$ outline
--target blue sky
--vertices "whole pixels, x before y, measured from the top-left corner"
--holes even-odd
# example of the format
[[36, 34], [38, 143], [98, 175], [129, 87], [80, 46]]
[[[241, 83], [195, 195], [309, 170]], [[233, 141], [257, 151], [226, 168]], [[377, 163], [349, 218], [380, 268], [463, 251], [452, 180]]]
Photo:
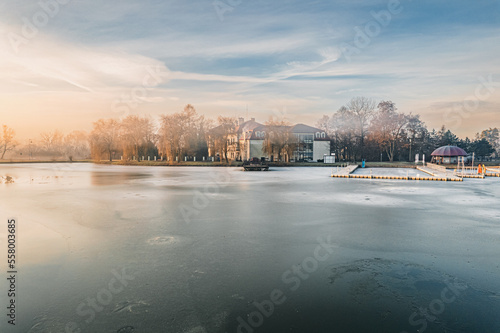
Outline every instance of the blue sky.
[[[92, 121], [102, 118], [123, 116], [127, 114], [151, 114], [154, 118], [159, 114], [179, 111], [190, 102], [201, 113], [213, 118], [218, 114], [254, 117], [263, 122], [271, 116], [283, 117], [292, 122], [314, 123], [324, 114], [330, 115], [356, 95], [394, 101], [402, 112], [420, 113], [428, 126], [437, 128], [444, 124], [460, 135], [469, 136], [487, 127], [500, 127], [500, 1], [483, 0], [475, 1], [406, 0], [374, 1], [264, 1], [260, 0], [116, 1], [42, 0], [43, 5], [36, 1], [3, 1], [0, 5], [0, 121], [14, 128], [22, 138], [47, 130], [90, 129]], [[372, 14], [383, 12], [387, 14], [379, 24]], [[148, 79], [152, 70], [158, 72], [155, 80]], [[26, 28], [27, 24], [36, 27], [36, 33]]]

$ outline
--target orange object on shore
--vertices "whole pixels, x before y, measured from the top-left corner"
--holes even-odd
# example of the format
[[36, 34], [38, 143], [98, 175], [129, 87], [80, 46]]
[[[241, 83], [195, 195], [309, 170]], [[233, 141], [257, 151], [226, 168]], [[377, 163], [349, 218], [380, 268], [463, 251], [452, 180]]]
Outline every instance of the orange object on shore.
[[480, 163], [478, 166], [478, 174], [481, 174], [482, 172], [482, 168]]

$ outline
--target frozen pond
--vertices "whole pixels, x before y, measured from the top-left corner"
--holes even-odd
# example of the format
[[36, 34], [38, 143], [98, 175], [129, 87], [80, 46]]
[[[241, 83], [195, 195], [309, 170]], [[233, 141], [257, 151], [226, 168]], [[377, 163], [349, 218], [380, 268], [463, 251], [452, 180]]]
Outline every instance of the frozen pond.
[[[104, 166], [88, 164], [38, 164], [34, 165], [0, 165], [1, 244], [5, 244], [7, 218], [17, 218], [19, 255], [17, 326], [8, 327], [4, 314], [0, 326], [0, 332], [78, 332], [141, 333], [188, 332], [193, 333], [314, 332], [500, 332], [500, 182], [499, 178], [471, 179], [461, 182], [408, 182], [381, 180], [332, 179], [329, 168], [282, 168], [264, 172], [244, 172], [236, 168], [153, 167]], [[2, 269], [5, 273], [6, 246], [2, 245]], [[1, 279], [0, 294], [5, 295], [8, 281]]]

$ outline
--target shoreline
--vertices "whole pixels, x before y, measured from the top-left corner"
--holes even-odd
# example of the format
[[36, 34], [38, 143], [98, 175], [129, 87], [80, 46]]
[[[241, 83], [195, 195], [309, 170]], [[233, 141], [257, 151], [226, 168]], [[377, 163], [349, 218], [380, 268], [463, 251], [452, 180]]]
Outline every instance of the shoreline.
[[[232, 162], [228, 163], [220, 162], [212, 162], [202, 161], [196, 162], [192, 161], [188, 162], [182, 162], [142, 161], [141, 162], [133, 161], [124, 162], [119, 160], [111, 161], [75, 160], [76, 161], [50, 160], [0, 160], [0, 165], [5, 164], [49, 164], [53, 163], [62, 164], [68, 163], [71, 164], [88, 163], [100, 165], [136, 166], [178, 167], [242, 167], [243, 163], [241, 162]], [[269, 162], [269, 167], [341, 167], [347, 165], [359, 165], [361, 168], [361, 162], [357, 163], [349, 162], [339, 162], [331, 164], [327, 164], [320, 162], [305, 162], [283, 163], [277, 163]], [[413, 162], [366, 162], [365, 168], [415, 168], [418, 166]], [[488, 166], [499, 166], [499, 161], [491, 161], [489, 162], [483, 162], [479, 163]], [[443, 165], [449, 169], [453, 169], [457, 167], [454, 163], [449, 165]]]
[[61, 163], [92, 163], [95, 161], [89, 160], [76, 160], [72, 161], [66, 160], [13, 160], [9, 159], [11, 160], [0, 160], [0, 165], [3, 164], [40, 164]]

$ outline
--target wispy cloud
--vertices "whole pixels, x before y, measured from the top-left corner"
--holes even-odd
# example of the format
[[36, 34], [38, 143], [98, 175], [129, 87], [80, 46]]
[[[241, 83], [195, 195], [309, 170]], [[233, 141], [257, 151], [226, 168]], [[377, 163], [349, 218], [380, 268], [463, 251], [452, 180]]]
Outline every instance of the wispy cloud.
[[[492, 74], [497, 81], [500, 76], [500, 64], [496, 59], [500, 49], [499, 6], [492, 0], [481, 0], [472, 4], [463, 0], [452, 3], [401, 1], [403, 9], [379, 35], [349, 63], [342, 58], [339, 45], [353, 40], [356, 28], [373, 19], [372, 12], [387, 8], [387, 1], [342, 1], [324, 2], [291, 0], [285, 4], [260, 0], [244, 2], [220, 21], [210, 1], [148, 1], [141, 3], [129, 0], [102, 3], [71, 1], [18, 53], [12, 52], [7, 38], [0, 39], [0, 92], [9, 99], [11, 105], [26, 104], [15, 100], [15, 95], [36, 94], [41, 100], [44, 93], [56, 94], [61, 102], [53, 105], [51, 110], [68, 108], [72, 101], [86, 95], [84, 106], [94, 112], [81, 114], [82, 119], [89, 121], [91, 116], [113, 116], [109, 106], [116, 97], [143, 83], [146, 67], [159, 67], [170, 76], [152, 88], [137, 111], [154, 114], [178, 110], [185, 103], [197, 104], [200, 111], [212, 115], [249, 109], [264, 114], [281, 103], [296, 117], [304, 114], [304, 122], [334, 111], [355, 95], [394, 100], [403, 111], [418, 111], [434, 127], [440, 126], [436, 103], [446, 103], [463, 98], [474, 90], [478, 76]], [[0, 33], [19, 32], [22, 27], [22, 19], [41, 9], [38, 4], [18, 2], [3, 8], [0, 14]], [[478, 114], [490, 117], [489, 111], [482, 107], [477, 110]], [[489, 100], [495, 104], [500, 98], [496, 92]], [[462, 131], [473, 130], [464, 125]]]
[[22, 81], [34, 87], [53, 89], [57, 88], [63, 90], [69, 85], [91, 92], [109, 87], [117, 87], [138, 84], [143, 80], [145, 73], [145, 68], [160, 66], [167, 70], [161, 61], [140, 55], [123, 53], [101, 47], [91, 47], [74, 43], [66, 43], [42, 36], [27, 45], [19, 55], [10, 51], [8, 42], [4, 40], [0, 41], [1, 54], [0, 67], [2, 74], [1, 86], [3, 92], [15, 89], [15, 83]]

